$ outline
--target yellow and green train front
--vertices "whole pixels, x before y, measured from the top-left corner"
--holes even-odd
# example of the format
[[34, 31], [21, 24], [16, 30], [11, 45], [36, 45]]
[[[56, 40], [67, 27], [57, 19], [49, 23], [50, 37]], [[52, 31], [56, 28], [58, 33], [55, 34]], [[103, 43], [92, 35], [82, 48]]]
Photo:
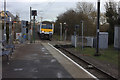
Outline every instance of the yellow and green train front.
[[52, 38], [53, 33], [53, 29], [52, 25], [48, 24], [42, 24], [41, 29], [40, 27], [40, 32], [41, 38], [50, 38], [48, 39]]

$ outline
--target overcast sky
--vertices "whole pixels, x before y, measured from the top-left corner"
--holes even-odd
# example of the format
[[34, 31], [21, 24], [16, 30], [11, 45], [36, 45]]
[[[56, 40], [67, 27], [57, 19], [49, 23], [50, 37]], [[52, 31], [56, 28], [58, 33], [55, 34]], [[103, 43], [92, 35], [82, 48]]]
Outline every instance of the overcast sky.
[[[39, 20], [40, 22], [40, 18], [42, 15], [44, 21], [45, 20], [50, 20], [55, 21], [56, 17], [60, 14], [71, 8], [74, 9], [76, 8], [76, 3], [79, 2], [85, 1], [88, 2], [93, 2], [96, 7], [98, 6], [96, 6], [97, 4], [97, 0], [68, 0], [70, 1], [66, 0], [6, 0], [7, 2], [7, 11], [9, 11], [13, 14], [15, 15], [17, 14], [19, 15], [21, 20], [28, 20], [29, 22], [29, 15], [30, 9], [29, 9], [31, 5], [32, 9], [36, 9], [38, 12], [38, 16], [36, 17], [38, 21]], [[109, 0], [101, 0], [101, 11], [103, 12], [105, 11], [104, 7], [104, 3]], [[3, 5], [4, 7], [3, 2], [4, 0], [0, 0], [0, 11], [3, 10]], [[116, 0], [114, 0], [118, 2], [119, 1], [120, 1], [120, 0]]]

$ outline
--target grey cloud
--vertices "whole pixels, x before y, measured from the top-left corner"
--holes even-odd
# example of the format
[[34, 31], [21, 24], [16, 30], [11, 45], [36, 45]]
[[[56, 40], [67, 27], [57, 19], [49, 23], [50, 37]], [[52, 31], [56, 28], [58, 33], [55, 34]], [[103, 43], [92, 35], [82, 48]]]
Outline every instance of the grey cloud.
[[[33, 9], [39, 10], [37, 11], [43, 11], [43, 17], [53, 20], [54, 17], [54, 20], [57, 15], [58, 17], [58, 14], [63, 13], [65, 11], [66, 11], [67, 8], [70, 8], [75, 7], [75, 3], [69, 2], [65, 3], [67, 2], [60, 2], [48, 3], [50, 2], [46, 3], [48, 2], [40, 3], [42, 2], [38, 3], [33, 2], [35, 3], [29, 3], [25, 2], [27, 3], [23, 2], [8, 2], [7, 5], [7, 10], [8, 10], [15, 15], [16, 13], [16, 12], [20, 14], [21, 21], [22, 19], [26, 20], [29, 20], [29, 9], [30, 5]], [[41, 15], [40, 12], [38, 12], [39, 14], [37, 15]]]

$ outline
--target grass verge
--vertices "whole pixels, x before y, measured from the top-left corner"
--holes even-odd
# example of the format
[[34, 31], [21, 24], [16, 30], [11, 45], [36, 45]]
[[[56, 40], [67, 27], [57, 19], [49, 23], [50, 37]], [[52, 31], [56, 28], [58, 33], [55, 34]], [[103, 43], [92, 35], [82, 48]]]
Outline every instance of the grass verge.
[[115, 49], [114, 50], [113, 44], [111, 47], [110, 45], [108, 49], [101, 50], [103, 49], [101, 49], [99, 50], [99, 54], [100, 54], [102, 55], [97, 57], [95, 56], [94, 55], [96, 51], [95, 48], [91, 48], [87, 47], [82, 50], [80, 47], [75, 48], [75, 50], [79, 50], [81, 53], [82, 54], [90, 56], [103, 61], [107, 61], [112, 63], [118, 65], [118, 55], [120, 52], [120, 51], [119, 51]]

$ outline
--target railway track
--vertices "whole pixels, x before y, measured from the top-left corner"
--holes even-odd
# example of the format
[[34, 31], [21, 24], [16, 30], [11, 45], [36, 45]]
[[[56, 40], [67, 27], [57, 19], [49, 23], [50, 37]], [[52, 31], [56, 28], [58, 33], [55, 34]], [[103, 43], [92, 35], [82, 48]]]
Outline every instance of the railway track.
[[60, 45], [55, 45], [55, 47], [59, 49], [61, 51], [66, 55], [70, 57], [72, 59], [77, 63], [87, 70], [88, 71], [94, 75], [100, 80], [117, 80], [117, 78], [102, 70], [97, 67], [91, 63], [81, 58], [67, 50], [63, 47]]

